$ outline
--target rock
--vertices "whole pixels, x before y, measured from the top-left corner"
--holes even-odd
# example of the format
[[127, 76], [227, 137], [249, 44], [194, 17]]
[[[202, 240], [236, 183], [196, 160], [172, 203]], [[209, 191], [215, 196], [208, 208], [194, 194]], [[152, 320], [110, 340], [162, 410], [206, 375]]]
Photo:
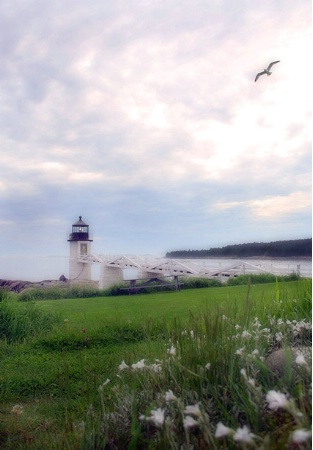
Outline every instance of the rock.
[[30, 286], [32, 282], [17, 280], [8, 280], [0, 279], [0, 288], [4, 288], [5, 290], [17, 292], [22, 292], [20, 291]]
[[312, 367], [312, 347], [301, 346], [299, 347], [288, 347], [285, 349], [280, 349], [275, 351], [268, 356], [265, 361], [268, 367], [277, 375], [281, 376], [289, 372], [291, 367], [293, 370], [297, 370], [303, 366]]
[[0, 288], [18, 293], [19, 293], [26, 289], [35, 288], [40, 288], [42, 289], [51, 287], [56, 286], [64, 287], [68, 281], [64, 275], [62, 275], [63, 279], [61, 280], [45, 280], [38, 282], [33, 282], [17, 280], [8, 280], [0, 279]]

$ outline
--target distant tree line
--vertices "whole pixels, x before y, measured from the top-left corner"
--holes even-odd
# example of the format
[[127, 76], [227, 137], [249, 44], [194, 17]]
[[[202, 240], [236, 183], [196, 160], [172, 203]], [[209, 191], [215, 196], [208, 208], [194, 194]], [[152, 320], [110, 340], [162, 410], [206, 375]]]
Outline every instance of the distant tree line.
[[228, 245], [224, 247], [212, 248], [205, 250], [180, 250], [168, 252], [166, 253], [166, 257], [173, 258], [195, 258], [218, 257], [299, 257], [312, 257], [312, 238], [307, 239], [289, 240], [264, 243], [251, 243]]

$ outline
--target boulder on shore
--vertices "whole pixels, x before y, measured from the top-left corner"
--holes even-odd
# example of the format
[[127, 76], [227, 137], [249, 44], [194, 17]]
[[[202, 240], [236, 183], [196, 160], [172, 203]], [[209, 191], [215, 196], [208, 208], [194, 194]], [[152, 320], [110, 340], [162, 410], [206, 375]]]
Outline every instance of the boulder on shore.
[[45, 280], [38, 282], [32, 282], [20, 280], [10, 280], [0, 279], [0, 289], [3, 289], [14, 292], [19, 293], [25, 289], [34, 288], [45, 288], [53, 286], [65, 286], [68, 281], [64, 275], [62, 275], [59, 280]]
[[312, 367], [312, 347], [301, 346], [297, 347], [288, 347], [284, 349], [280, 349], [276, 350], [267, 357], [265, 362], [270, 369], [278, 376], [282, 376], [292, 370], [293, 372], [299, 370], [302, 365], [308, 368], [308, 369]]

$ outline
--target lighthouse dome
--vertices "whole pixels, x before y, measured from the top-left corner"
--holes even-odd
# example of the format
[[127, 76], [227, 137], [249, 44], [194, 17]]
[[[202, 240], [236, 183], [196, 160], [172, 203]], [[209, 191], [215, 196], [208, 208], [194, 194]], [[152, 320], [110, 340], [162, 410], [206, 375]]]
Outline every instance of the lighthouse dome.
[[91, 239], [89, 239], [89, 225], [85, 223], [82, 219], [82, 216], [79, 216], [79, 220], [75, 222], [72, 226], [72, 232], [69, 236], [68, 242], [69, 241], [91, 241]]

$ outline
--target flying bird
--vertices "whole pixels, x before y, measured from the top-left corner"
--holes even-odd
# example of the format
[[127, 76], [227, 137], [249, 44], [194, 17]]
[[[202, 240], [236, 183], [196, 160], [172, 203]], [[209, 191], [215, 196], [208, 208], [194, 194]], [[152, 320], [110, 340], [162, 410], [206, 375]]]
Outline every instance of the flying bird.
[[267, 69], [265, 69], [261, 72], [257, 74], [255, 78], [255, 82], [256, 82], [258, 78], [262, 75], [267, 74], [267, 76], [271, 75], [272, 72], [270, 72], [271, 67], [275, 64], [279, 63], [281, 61], [273, 61], [275, 62], [271, 62], [268, 66]]

